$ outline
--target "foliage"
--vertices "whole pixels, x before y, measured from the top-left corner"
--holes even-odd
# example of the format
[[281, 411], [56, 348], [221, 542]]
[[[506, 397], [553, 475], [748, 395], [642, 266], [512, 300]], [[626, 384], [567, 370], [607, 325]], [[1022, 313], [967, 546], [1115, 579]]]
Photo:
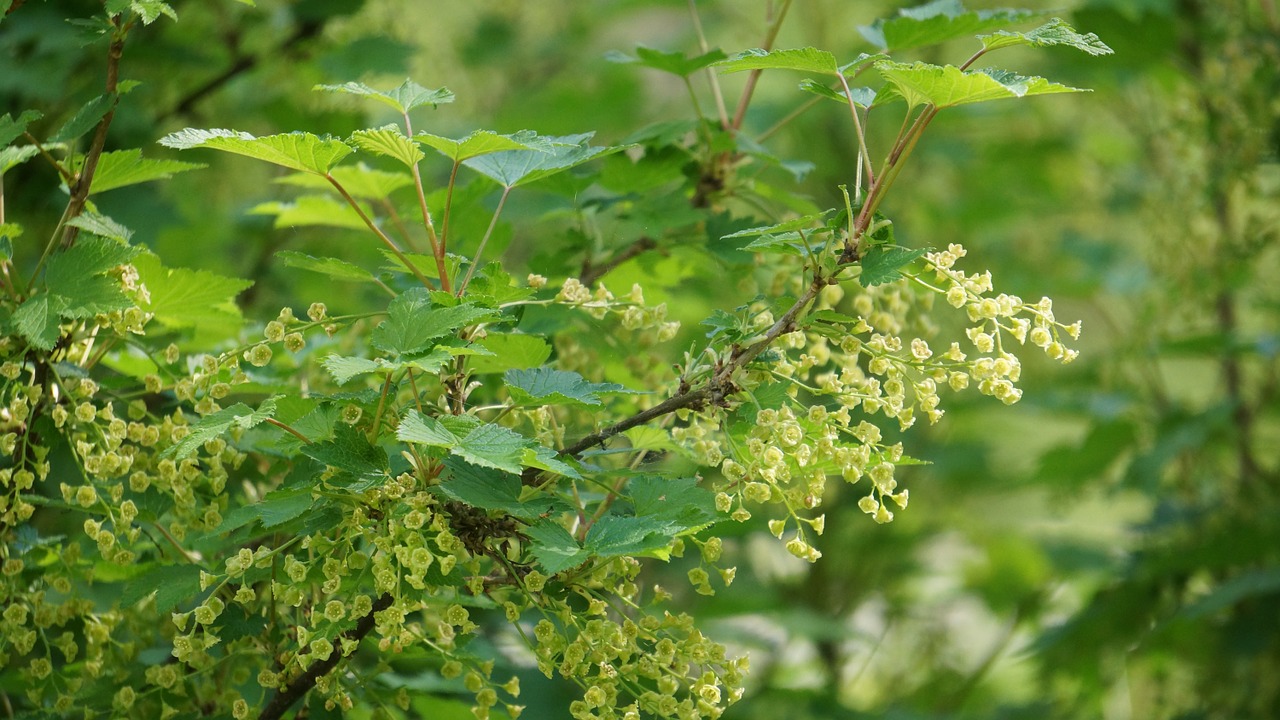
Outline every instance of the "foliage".
[[[281, 65], [293, 92], [314, 86], [320, 99], [278, 101], [260, 116], [235, 103], [235, 76], [191, 88], [164, 77], [133, 87], [129, 52], [172, 53], [212, 26], [228, 36], [233, 69], [258, 42], [262, 67], [341, 25], [340, 11], [315, 2], [273, 8], [295, 24], [281, 46], [264, 7], [178, 7], [184, 24], [165, 26], [174, 9], [162, 2], [120, 2], [78, 23], [107, 55], [106, 88], [87, 89], [78, 109], [45, 98], [0, 118], [4, 171], [25, 173], [0, 224], [6, 241], [4, 499], [4, 695], [19, 713], [264, 717], [350, 711], [388, 717], [441, 715], [461, 696], [478, 717], [519, 715], [522, 667], [577, 684], [574, 717], [718, 716], [747, 692], [745, 655], [710, 639], [693, 594], [733, 603], [737, 537], [760, 530], [775, 535], [787, 554], [817, 563], [814, 578], [855, 551], [827, 543], [847, 508], [885, 524], [908, 505], [905, 477], [946, 472], [947, 461], [909, 473], [933, 447], [917, 419], [942, 420], [941, 398], [981, 417], [966, 388], [1011, 405], [1022, 398], [1024, 344], [1069, 363], [1080, 324], [1058, 321], [1053, 303], [995, 290], [991, 273], [964, 269], [967, 250], [940, 232], [934, 244], [904, 241], [887, 215], [918, 213], [919, 197], [891, 191], [942, 109], [1077, 88], [975, 64], [993, 50], [1067, 47], [1091, 56], [1109, 52], [1097, 37], [1031, 11], [968, 11], [955, 2], [931, 2], [861, 28], [871, 47], [775, 48], [790, 2], [769, 18], [762, 48], [726, 54], [699, 37], [691, 53], [638, 48], [609, 55], [628, 76], [655, 71], [689, 97], [695, 117], [593, 133], [521, 115], [508, 133], [447, 119], [468, 93], [324, 74], [322, 61]], [[788, 145], [787, 119], [754, 137], [748, 130], [770, 111], [754, 101], [774, 76], [800, 81], [826, 116], [849, 119], [838, 138], [849, 161], [816, 205]], [[167, 239], [143, 208], [158, 179], [185, 189], [207, 245]], [[1015, 558], [988, 571], [1034, 590], [988, 601], [1034, 617], [1039, 558], [1007, 550]], [[1222, 579], [1221, 590], [1187, 612], [1201, 618], [1274, 587], [1264, 571]], [[1151, 435], [1109, 417], [1090, 442], [1117, 458]], [[901, 51], [964, 40], [972, 56], [957, 65], [931, 64]], [[23, 28], [58, 8], [12, 3], [0, 32]], [[231, 273], [201, 255], [217, 240], [250, 261]], [[230, 184], [246, 188], [234, 216], [222, 195]], [[1059, 630], [1091, 638], [1087, 614]], [[56, 185], [49, 168], [66, 184], [66, 199], [31, 189]], [[922, 56], [933, 61], [959, 47], [946, 44]], [[275, 227], [239, 218], [247, 206]], [[1101, 599], [1097, 616], [1123, 619]], [[765, 681], [758, 714], [777, 688]], [[1046, 658], [1065, 645], [1046, 635]], [[741, 78], [737, 107], [724, 99]]]

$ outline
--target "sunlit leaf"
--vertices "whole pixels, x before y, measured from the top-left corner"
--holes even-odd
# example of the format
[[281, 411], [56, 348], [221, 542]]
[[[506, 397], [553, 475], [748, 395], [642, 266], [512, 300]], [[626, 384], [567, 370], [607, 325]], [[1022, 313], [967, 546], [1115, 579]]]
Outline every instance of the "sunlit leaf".
[[445, 156], [457, 162], [480, 156], [502, 151], [521, 150], [534, 150], [543, 151], [549, 144], [541, 141], [537, 134], [531, 131], [522, 131], [514, 134], [504, 135], [485, 130], [478, 130], [459, 140], [452, 139], [427, 133], [420, 133], [414, 136], [414, 140], [432, 147]]
[[900, 9], [895, 17], [877, 20], [871, 25], [857, 28], [866, 39], [882, 49], [893, 51], [935, 44], [1007, 26], [1037, 17], [1039, 13], [1028, 10], [1000, 9], [967, 11], [959, 0], [935, 0], [917, 7]]
[[986, 49], [991, 50], [1007, 47], [1025, 45], [1038, 47], [1059, 46], [1071, 47], [1091, 55], [1097, 56], [1110, 54], [1114, 51], [1104, 43], [1094, 33], [1082, 34], [1078, 33], [1066, 22], [1058, 18], [1054, 18], [1047, 23], [1033, 30], [1026, 32], [999, 31], [979, 37]]
[[341, 140], [299, 132], [256, 137], [248, 133], [222, 129], [205, 130], [188, 128], [166, 136], [159, 141], [162, 145], [182, 150], [194, 148], [209, 148], [246, 156], [296, 170], [324, 175], [353, 150]]
[[350, 94], [367, 97], [385, 104], [403, 113], [424, 105], [436, 105], [453, 102], [455, 98], [454, 94], [446, 88], [428, 89], [410, 80], [406, 79], [400, 86], [388, 92], [382, 92], [360, 82], [350, 82], [338, 85], [316, 85], [315, 90]]
[[599, 393], [626, 393], [633, 392], [616, 383], [588, 383], [579, 373], [543, 367], [524, 370], [516, 369], [508, 370], [504, 375], [504, 380], [513, 399], [522, 404], [545, 405], [561, 404], [598, 406], [602, 404]]
[[275, 255], [284, 265], [319, 273], [336, 279], [366, 282], [371, 282], [375, 280], [374, 276], [368, 271], [363, 268], [338, 258], [328, 257], [315, 257], [296, 251], [279, 251]]
[[1027, 97], [1037, 95], [1087, 91], [1051, 82], [1041, 77], [1024, 77], [1006, 71], [991, 69], [963, 71], [953, 65], [941, 66], [918, 62], [911, 64], [881, 61], [874, 66], [888, 83], [892, 90], [913, 107], [927, 104], [942, 108], [1001, 99]]
[[463, 164], [508, 188], [525, 185], [572, 168], [589, 161], [625, 149], [625, 146], [600, 147], [588, 145], [593, 133], [559, 137], [544, 137], [551, 144], [544, 150], [516, 150], [494, 153], [466, 160]]
[[250, 214], [275, 216], [274, 228], [292, 227], [319, 226], [364, 230], [367, 226], [356, 211], [348, 203], [329, 195], [303, 195], [292, 201], [273, 201], [259, 204], [250, 210]]
[[827, 75], [836, 75], [839, 71], [837, 61], [832, 53], [810, 47], [805, 48], [773, 50], [751, 49], [740, 52], [727, 59], [714, 63], [724, 74], [751, 70], [778, 69], [792, 70]]
[[182, 162], [174, 160], [142, 158], [140, 149], [105, 152], [101, 154], [90, 188], [90, 194], [103, 192], [117, 188], [151, 181], [170, 178], [174, 174], [207, 167], [203, 164]]
[[[414, 180], [407, 174], [402, 172], [391, 172], [373, 169], [362, 163], [354, 165], [345, 165], [334, 168], [330, 174], [352, 197], [373, 200], [385, 200], [398, 189], [412, 185]], [[334, 188], [327, 178], [309, 173], [296, 173], [276, 180], [276, 182], [310, 189], [334, 191]]]
[[234, 427], [248, 429], [275, 416], [275, 397], [266, 400], [256, 410], [242, 403], [236, 404], [205, 416], [190, 425], [188, 434], [179, 441], [162, 452], [161, 457], [185, 458], [209, 441], [220, 437]]
[[388, 125], [381, 128], [355, 131], [351, 136], [351, 142], [363, 151], [393, 158], [399, 161], [407, 167], [411, 167], [425, 157], [421, 149], [401, 132], [397, 125]]
[[862, 272], [858, 279], [865, 288], [894, 281], [901, 278], [901, 269], [918, 259], [928, 252], [929, 248], [913, 249], [896, 246], [877, 245], [867, 251], [861, 261]]

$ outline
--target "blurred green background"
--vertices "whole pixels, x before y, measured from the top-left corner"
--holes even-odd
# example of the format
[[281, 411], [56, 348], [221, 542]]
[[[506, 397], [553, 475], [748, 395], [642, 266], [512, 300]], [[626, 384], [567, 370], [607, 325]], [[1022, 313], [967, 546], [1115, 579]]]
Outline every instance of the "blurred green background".
[[[890, 526], [876, 526], [857, 510], [853, 492], [829, 497], [822, 560], [813, 567], [792, 558], [757, 525], [736, 529], [725, 553], [740, 566], [736, 585], [709, 599], [685, 591], [680, 562], [652, 570], [718, 639], [752, 652], [751, 690], [730, 718], [1280, 718], [1280, 290], [1280, 20], [1273, 0], [1094, 0], [1070, 4], [1029, 2], [1103, 38], [1117, 53], [1096, 59], [1066, 50], [1010, 50], [995, 63], [1096, 92], [950, 110], [934, 123], [884, 207], [906, 246], [967, 245], [969, 268], [990, 267], [999, 289], [1028, 298], [1055, 297], [1059, 320], [1084, 319], [1080, 359], [1065, 368], [1026, 357], [1025, 398], [1011, 409], [973, 392], [950, 400], [943, 423], [912, 435], [910, 452], [935, 463], [903, 474], [914, 501]], [[260, 0], [257, 7], [205, 0], [175, 4], [181, 19], [139, 29], [124, 60], [123, 77], [142, 81], [121, 106], [108, 147], [144, 147], [150, 156], [171, 156], [154, 140], [181, 127], [231, 127], [261, 134], [299, 129], [337, 134], [392, 121], [347, 98], [310, 92], [312, 85], [359, 80], [384, 88], [405, 78], [455, 90], [459, 101], [426, 114], [418, 129], [455, 137], [477, 128], [557, 134], [595, 130], [599, 141], [617, 143], [646, 123], [693, 116], [685, 89], [675, 78], [604, 60], [606, 52], [642, 45], [697, 54], [698, 44], [685, 0], [423, 2], [407, 0]], [[361, 293], [271, 262], [281, 248], [377, 263], [376, 249], [343, 230], [274, 227], [254, 207], [293, 195], [267, 166], [209, 153], [210, 169], [103, 194], [102, 210], [132, 228], [171, 265], [203, 267], [257, 281], [242, 299], [247, 317], [262, 321], [322, 298], [339, 312], [362, 303]], [[66, 17], [90, 14], [95, 3], [31, 0], [0, 27], [0, 112], [39, 107], [54, 129], [100, 88], [101, 46], [86, 46]], [[823, 102], [768, 139], [777, 156], [816, 164], [800, 185], [822, 207], [838, 204], [837, 184], [851, 182], [856, 150], [845, 112]], [[870, 48], [855, 29], [904, 6], [900, 3], [799, 0], [792, 9], [776, 46], [828, 48], [845, 61]], [[708, 309], [741, 303], [731, 289], [681, 283], [681, 254], [620, 267], [619, 278], [645, 277], [650, 297], [668, 301], [692, 338]], [[45, 167], [30, 162], [3, 176], [8, 213], [35, 238], [46, 236], [64, 200]], [[512, 269], [564, 276], [551, 248], [521, 246], [521, 223], [563, 223], [567, 205], [557, 193], [514, 194], [507, 219]], [[697, 4], [709, 44], [730, 53], [762, 44], [764, 0], [703, 0]], [[765, 75], [748, 119], [747, 132], [760, 133], [806, 101], [793, 75]], [[573, 691], [530, 676], [525, 684], [526, 718], [560, 717]], [[977, 47], [971, 40], [929, 50], [918, 59], [959, 64]], [[898, 127], [892, 113], [872, 113], [870, 142], [883, 148]], [[729, 75], [724, 84], [732, 105], [743, 78]], [[708, 85], [698, 76], [700, 103], [711, 108]]]

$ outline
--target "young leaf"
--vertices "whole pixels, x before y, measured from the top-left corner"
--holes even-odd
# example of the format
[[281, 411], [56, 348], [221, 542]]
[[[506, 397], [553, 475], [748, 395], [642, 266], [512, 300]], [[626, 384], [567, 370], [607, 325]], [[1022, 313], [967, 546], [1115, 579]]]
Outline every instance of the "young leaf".
[[598, 398], [598, 393], [628, 393], [633, 392], [616, 383], [591, 383], [575, 372], [540, 367], [527, 370], [511, 369], [504, 374], [504, 380], [513, 399], [521, 404], [542, 405], [582, 405], [599, 406], [603, 402]]
[[780, 222], [772, 225], [753, 227], [722, 236], [723, 239], [758, 236], [763, 235], [775, 235], [809, 228], [820, 222], [835, 210], [829, 209], [818, 213], [801, 216]]
[[979, 36], [985, 49], [990, 50], [1013, 46], [1026, 45], [1038, 47], [1057, 46], [1068, 46], [1094, 56], [1112, 54], [1112, 49], [1105, 44], [1094, 33], [1082, 34], [1078, 33], [1066, 22], [1058, 18], [1053, 18], [1048, 23], [1028, 32], [1011, 32], [1002, 30], [988, 35]]
[[352, 148], [340, 140], [327, 137], [323, 138], [309, 133], [297, 132], [259, 137], [247, 133], [223, 129], [205, 130], [189, 128], [170, 134], [158, 141], [163, 145], [181, 150], [204, 147], [223, 151], [258, 159], [295, 170], [325, 175], [343, 158], [352, 152]]
[[442, 483], [432, 488], [435, 493], [480, 509], [502, 513], [525, 520], [534, 520], [549, 510], [561, 506], [553, 498], [547, 497], [544, 502], [535, 497], [532, 501], [526, 496], [519, 476], [509, 473], [465, 463], [453, 457], [445, 461], [447, 472]]
[[374, 329], [372, 336], [372, 345], [377, 349], [402, 355], [415, 354], [427, 349], [433, 342], [477, 321], [490, 319], [497, 315], [496, 311], [466, 303], [451, 307], [433, 308], [429, 293], [424, 288], [413, 288], [396, 297], [388, 306], [388, 318]]
[[140, 149], [105, 152], [101, 154], [90, 188], [90, 193], [94, 194], [117, 188], [140, 183], [169, 178], [176, 173], [207, 167], [203, 164], [185, 162], [173, 160], [162, 160], [143, 158]]
[[635, 64], [673, 74], [682, 77], [686, 77], [714, 63], [727, 58], [721, 50], [716, 49], [695, 57], [688, 57], [680, 52], [665, 52], [642, 46], [636, 46], [634, 57], [618, 51], [611, 51], [604, 56], [611, 62], [623, 64]]
[[23, 163], [39, 154], [39, 148], [33, 145], [25, 145], [21, 146], [11, 146], [0, 149], [0, 177], [13, 168]]
[[36, 110], [25, 110], [16, 119], [11, 117], [9, 113], [0, 116], [0, 148], [5, 148], [24, 133], [29, 124], [38, 120], [44, 115]]
[[626, 146], [598, 147], [588, 145], [593, 132], [571, 136], [543, 138], [551, 144], [544, 150], [514, 150], [494, 153], [466, 160], [463, 164], [508, 188], [522, 186], [572, 168], [596, 158], [623, 150]]
[[354, 131], [351, 137], [351, 142], [363, 151], [393, 158], [410, 168], [425, 157], [420, 148], [412, 141], [404, 136], [397, 125], [392, 124], [376, 129]]
[[584, 549], [594, 556], [606, 558], [628, 555], [652, 555], [667, 559], [665, 551], [679, 532], [674, 532], [668, 523], [656, 518], [625, 516], [610, 514], [602, 517], [591, 526], [583, 543]]
[[155, 254], [144, 253], [131, 260], [138, 272], [142, 283], [147, 287], [150, 297], [144, 306], [145, 310], [154, 314], [157, 321], [171, 327], [189, 327], [238, 325], [241, 315], [235, 304], [235, 296], [252, 285], [252, 281], [220, 276], [207, 271], [181, 268], [163, 268]]
[[783, 69], [827, 75], [836, 75], [840, 72], [834, 54], [807, 46], [806, 48], [775, 50], [751, 49], [740, 52], [727, 59], [714, 63], [725, 74], [750, 70]]
[[390, 92], [382, 92], [360, 82], [350, 82], [339, 85], [315, 85], [314, 90], [344, 93], [367, 97], [383, 103], [403, 113], [424, 105], [436, 105], [454, 102], [455, 95], [446, 88], [429, 89], [419, 85], [408, 78], [400, 86]]
[[374, 276], [368, 271], [363, 268], [343, 260], [331, 257], [315, 257], [296, 251], [279, 251], [274, 256], [286, 266], [307, 270], [326, 275], [335, 279], [364, 282], [371, 282], [375, 280]]
[[953, 65], [941, 66], [918, 62], [911, 64], [881, 61], [874, 66], [896, 94], [900, 95], [911, 107], [927, 104], [942, 108], [1000, 99], [1069, 92], [1087, 92], [1082, 89], [1056, 84], [1039, 77], [1024, 77], [1005, 71], [993, 69], [963, 71]]
[[539, 336], [519, 333], [491, 333], [476, 344], [490, 352], [490, 356], [476, 357], [471, 359], [471, 369], [476, 374], [503, 372], [510, 369], [534, 368], [542, 365], [551, 355], [552, 348], [546, 340]]
[[581, 478], [581, 474], [572, 466], [561, 460], [552, 449], [542, 446], [531, 448], [525, 448], [520, 464], [528, 468], [534, 468], [549, 471], [556, 474], [575, 479]]
[[899, 10], [896, 17], [876, 20], [871, 26], [861, 26], [857, 29], [868, 41], [888, 52], [941, 43], [949, 40], [995, 29], [1032, 19], [1038, 15], [1035, 11], [1006, 9], [967, 11], [959, 0], [935, 0], [924, 5]]
[[86, 211], [66, 223], [69, 225], [79, 228], [90, 234], [117, 241], [119, 243], [128, 243], [134, 232], [108, 217], [91, 211]]
[[529, 538], [533, 555], [550, 575], [578, 566], [587, 560], [591, 554], [582, 548], [569, 532], [553, 520], [546, 518], [524, 530], [525, 536]]
[[292, 202], [272, 201], [259, 204], [250, 210], [250, 214], [276, 216], [273, 224], [275, 228], [318, 226], [360, 230], [365, 230], [367, 226], [356, 211], [347, 203], [329, 195], [302, 195]]
[[59, 336], [62, 315], [68, 304], [66, 299], [60, 296], [43, 293], [26, 299], [13, 313], [11, 321], [19, 334], [28, 340], [33, 347], [46, 351], [52, 350]]
[[115, 94], [107, 93], [96, 97], [81, 107], [79, 111], [49, 139], [48, 143], [67, 143], [75, 140], [91, 130], [105, 115], [112, 107], [118, 98]]
[[243, 403], [239, 403], [203, 417], [189, 427], [189, 433], [178, 442], [163, 451], [161, 457], [182, 459], [194, 452], [207, 441], [220, 437], [233, 427], [248, 429], [274, 416], [276, 398], [272, 397], [264, 401], [256, 411]]
[[[413, 184], [412, 177], [402, 172], [389, 172], [370, 168], [363, 163], [359, 163], [353, 166], [345, 165], [334, 168], [330, 174], [336, 180], [354, 197], [372, 200], [385, 200], [396, 190]], [[296, 173], [275, 180], [279, 183], [317, 190], [335, 191], [328, 179], [309, 173]]]
[[400, 423], [396, 435], [399, 440], [435, 447], [451, 448], [457, 445], [462, 438], [435, 418], [422, 415], [415, 410], [410, 409]]
[[456, 446], [451, 449], [451, 453], [473, 464], [518, 474], [524, 469], [521, 463], [525, 448], [533, 445], [527, 438], [507, 428], [493, 424], [485, 424], [476, 428], [466, 435]]
[[911, 249], [898, 246], [877, 245], [868, 250], [861, 261], [862, 272], [858, 279], [865, 288], [894, 281], [902, 277], [900, 270], [929, 251], [929, 248]]
[[800, 89], [838, 102], [842, 104], [847, 104], [851, 95], [853, 102], [860, 107], [867, 108], [873, 104], [877, 92], [868, 87], [850, 87], [850, 94], [846, 94], [842, 88], [836, 89], [812, 79], [806, 79], [801, 81], [799, 85]]
[[472, 158], [497, 152], [515, 150], [531, 150], [544, 151], [545, 143], [540, 143], [537, 134], [531, 131], [522, 131], [514, 134], [504, 135], [485, 130], [478, 130], [459, 140], [452, 139], [427, 133], [420, 133], [414, 136], [414, 140], [431, 147], [455, 162], [459, 162]]
[[124, 293], [119, 280], [104, 273], [138, 256], [141, 249], [103, 238], [87, 237], [68, 249], [50, 257], [45, 276], [45, 283], [50, 293], [64, 298], [66, 302], [61, 311], [64, 318], [84, 318], [129, 307], [131, 303]]

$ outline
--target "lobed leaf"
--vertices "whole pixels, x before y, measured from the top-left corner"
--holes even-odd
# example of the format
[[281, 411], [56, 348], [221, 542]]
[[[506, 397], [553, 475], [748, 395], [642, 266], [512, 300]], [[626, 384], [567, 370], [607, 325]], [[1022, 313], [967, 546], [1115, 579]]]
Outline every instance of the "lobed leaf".
[[[347, 203], [330, 195], [303, 195], [290, 202], [272, 201], [259, 204], [250, 210], [248, 214], [276, 216], [272, 225], [277, 228], [317, 226], [359, 230], [365, 230], [367, 225], [357, 212]], [[365, 208], [366, 216], [369, 209]]]
[[526, 150], [546, 151], [547, 143], [534, 132], [527, 130], [505, 135], [486, 130], [477, 130], [459, 140], [452, 139], [428, 133], [420, 133], [414, 136], [414, 140], [433, 148], [456, 163], [472, 158], [503, 151]]
[[583, 549], [570, 533], [555, 521], [548, 518], [541, 520], [523, 531], [526, 537], [530, 540], [532, 553], [549, 575], [553, 575], [580, 565], [588, 559], [590, 555], [587, 550]]
[[252, 285], [252, 281], [222, 276], [207, 271], [182, 268], [163, 268], [155, 254], [143, 253], [132, 260], [132, 264], [138, 271], [141, 282], [146, 285], [150, 296], [143, 309], [154, 314], [156, 321], [171, 327], [198, 327], [204, 325], [224, 326], [228, 323], [239, 325], [240, 313], [235, 304], [235, 296]]
[[96, 97], [90, 100], [49, 139], [48, 143], [68, 143], [79, 138], [91, 130], [106, 114], [114, 105], [117, 99], [116, 94], [108, 93]]
[[642, 46], [636, 46], [634, 56], [617, 51], [606, 53], [605, 58], [611, 62], [623, 64], [635, 64], [680, 76], [686, 77], [712, 64], [725, 59], [726, 55], [719, 48], [690, 58], [680, 52], [666, 52]]
[[414, 354], [424, 351], [436, 341], [468, 325], [495, 317], [498, 313], [494, 310], [465, 303], [450, 307], [433, 307], [429, 294], [424, 288], [413, 288], [399, 295], [388, 305], [388, 318], [374, 329], [371, 340], [374, 347], [380, 350], [403, 355]]
[[895, 246], [877, 245], [867, 251], [861, 261], [862, 271], [858, 281], [866, 288], [898, 280], [902, 277], [901, 269], [929, 252], [929, 248], [912, 249]]
[[355, 146], [364, 151], [396, 159], [410, 169], [425, 157], [421, 149], [401, 132], [398, 126], [391, 124], [378, 129], [358, 130], [352, 134], [350, 140]]
[[549, 143], [546, 149], [532, 150], [515, 150], [493, 153], [468, 159], [463, 164], [509, 189], [528, 184], [575, 167], [591, 160], [623, 150], [625, 146], [598, 147], [588, 145], [593, 133], [568, 136], [543, 138]]
[[91, 195], [122, 187], [172, 177], [174, 174], [207, 167], [203, 164], [179, 161], [142, 158], [140, 149], [102, 152], [90, 188]]
[[[24, 133], [29, 124], [38, 120], [44, 116], [37, 110], [25, 110], [16, 118], [12, 118], [8, 112], [0, 117], [0, 148], [5, 148]], [[0, 167], [0, 172], [7, 168]]]
[[86, 211], [67, 222], [68, 225], [79, 228], [90, 234], [114, 240], [120, 243], [127, 243], [133, 235], [133, 231], [104, 215], [89, 211]]
[[896, 17], [876, 20], [871, 26], [861, 26], [857, 29], [868, 41], [888, 52], [942, 43], [953, 39], [1008, 26], [1035, 18], [1040, 14], [1030, 10], [1003, 9], [968, 11], [959, 0], [935, 0], [926, 4], [911, 8], [900, 9]]
[[1047, 94], [1087, 91], [1051, 82], [1041, 77], [1026, 77], [1002, 70], [986, 69], [963, 71], [952, 65], [941, 66], [920, 62], [909, 64], [881, 60], [874, 66], [888, 83], [882, 95], [887, 91], [903, 98], [909, 106], [930, 105], [941, 108], [1008, 98], [1016, 98]]
[[988, 35], [978, 36], [986, 50], [993, 50], [1006, 47], [1025, 45], [1037, 47], [1060, 46], [1070, 47], [1095, 56], [1112, 54], [1113, 50], [1092, 33], [1084, 34], [1078, 33], [1066, 22], [1058, 18], [1052, 18], [1048, 23], [1028, 32], [1011, 32], [1002, 30]]
[[434, 106], [453, 102], [455, 98], [454, 94], [446, 88], [428, 89], [410, 80], [406, 79], [400, 86], [388, 92], [379, 91], [363, 83], [349, 82], [338, 85], [325, 84], [315, 85], [315, 90], [350, 94], [367, 97], [387, 105], [402, 113], [406, 113], [418, 107], [429, 104]]
[[11, 146], [0, 149], [0, 176], [17, 166], [23, 163], [39, 154], [39, 148], [33, 145], [25, 145], [23, 146]]
[[827, 51], [808, 47], [804, 48], [774, 50], [752, 49], [744, 50], [727, 59], [712, 64], [726, 74], [750, 70], [781, 69], [828, 75], [837, 75], [840, 71], [834, 55]]
[[[389, 172], [370, 168], [363, 163], [359, 163], [353, 166], [345, 165], [334, 168], [330, 174], [353, 197], [372, 200], [386, 200], [395, 191], [413, 184], [413, 178], [402, 172]], [[275, 180], [279, 183], [319, 190], [334, 191], [334, 187], [327, 178], [309, 173], [296, 173]]]
[[234, 427], [248, 429], [274, 416], [275, 411], [276, 395], [264, 401], [256, 410], [241, 402], [203, 417], [190, 426], [188, 434], [179, 441], [162, 452], [161, 457], [182, 459], [190, 455], [206, 442], [218, 438]]
[[513, 399], [522, 404], [545, 405], [583, 405], [598, 406], [602, 404], [599, 393], [629, 393], [634, 392], [617, 383], [591, 383], [575, 372], [540, 367], [531, 369], [510, 369], [504, 375], [504, 380]]
[[180, 150], [195, 148], [210, 148], [265, 161], [295, 170], [325, 175], [344, 157], [352, 152], [352, 148], [340, 140], [327, 137], [322, 138], [310, 133], [296, 132], [258, 137], [244, 132], [222, 129], [205, 130], [188, 128], [168, 135], [160, 140], [160, 144]]
[[341, 259], [330, 257], [315, 257], [296, 251], [279, 251], [274, 256], [286, 266], [307, 270], [326, 275], [335, 279], [365, 282], [371, 282], [375, 280], [374, 276], [368, 271], [363, 268]]

